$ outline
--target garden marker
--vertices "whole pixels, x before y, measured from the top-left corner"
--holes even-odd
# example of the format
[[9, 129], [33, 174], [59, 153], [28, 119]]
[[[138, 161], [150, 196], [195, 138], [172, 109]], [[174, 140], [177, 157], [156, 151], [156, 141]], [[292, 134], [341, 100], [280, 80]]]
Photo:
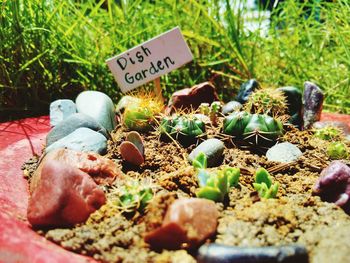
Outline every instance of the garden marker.
[[109, 59], [106, 61], [110, 69], [123, 93], [125, 93], [155, 79], [155, 90], [157, 94], [161, 94], [160, 83], [158, 79], [161, 76], [172, 71], [193, 60], [193, 56], [181, 33], [179, 27], [176, 27], [168, 31], [114, 57]]

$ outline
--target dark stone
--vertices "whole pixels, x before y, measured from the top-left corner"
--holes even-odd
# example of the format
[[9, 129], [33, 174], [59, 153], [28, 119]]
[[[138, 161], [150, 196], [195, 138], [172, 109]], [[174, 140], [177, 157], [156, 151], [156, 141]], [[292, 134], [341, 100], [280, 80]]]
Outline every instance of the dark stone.
[[240, 102], [236, 101], [231, 101], [229, 102], [222, 107], [222, 114], [226, 115], [232, 113], [234, 111], [238, 111], [242, 108], [242, 104]]
[[106, 137], [107, 138], [109, 138], [108, 134], [105, 128], [99, 124], [96, 120], [91, 117], [81, 113], [77, 113], [70, 116], [55, 126], [49, 133], [46, 138], [46, 145], [48, 146], [73, 132], [77, 129], [83, 127], [88, 128], [95, 131], [100, 133]]
[[208, 82], [206, 82], [196, 85], [191, 88], [186, 88], [175, 92], [169, 101], [168, 108], [168, 113], [173, 111], [177, 109], [191, 110], [191, 109], [195, 110], [199, 107], [201, 103], [208, 103], [210, 104], [215, 101], [219, 100], [216, 89], [212, 83]]
[[248, 99], [252, 92], [253, 92], [258, 88], [260, 87], [259, 83], [254, 79], [251, 79], [241, 85], [238, 93], [236, 97], [236, 100], [242, 104], [246, 103], [248, 100]]
[[242, 263], [240, 262], [249, 263], [305, 263], [309, 263], [308, 253], [305, 247], [297, 244], [293, 245], [285, 246], [252, 247], [240, 247], [224, 245], [212, 243], [213, 244], [205, 245], [201, 246], [196, 260], [200, 263], [214, 263], [218, 262], [223, 263]]
[[332, 202], [339, 206], [343, 208], [346, 213], [350, 214], [350, 168], [344, 163], [338, 160], [331, 162], [329, 166], [322, 170], [319, 178], [314, 187], [313, 192], [314, 195], [319, 195], [323, 201]]
[[308, 129], [312, 127], [313, 123], [320, 120], [323, 105], [324, 95], [322, 91], [318, 86], [311, 82], [306, 81], [304, 84], [304, 102], [303, 123], [303, 129]]
[[283, 87], [276, 89], [280, 91], [281, 91], [286, 98], [288, 109], [288, 114], [291, 116], [289, 120], [290, 123], [300, 128], [302, 127], [302, 95], [301, 90], [295, 87], [287, 86], [289, 87]]

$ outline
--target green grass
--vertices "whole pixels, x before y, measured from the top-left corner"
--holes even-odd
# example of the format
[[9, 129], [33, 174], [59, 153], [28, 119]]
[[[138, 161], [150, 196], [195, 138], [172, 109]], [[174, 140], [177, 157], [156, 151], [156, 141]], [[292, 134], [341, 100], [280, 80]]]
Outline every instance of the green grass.
[[[327, 110], [350, 113], [349, 75], [350, 59], [350, 38], [348, 37], [350, 28], [350, 7], [346, 0], [330, 4], [297, 4], [291, 0], [286, 2], [276, 13], [267, 38], [261, 37], [260, 32], [248, 33], [243, 31], [244, 23], [241, 12], [233, 12], [233, 7], [238, 1], [199, 0], [179, 1], [172, 0], [154, 1], [100, 1], [87, 0], [83, 1], [63, 0], [59, 1], [39, 0], [1, 0], [0, 9], [0, 119], [41, 114], [47, 113], [50, 101], [60, 98], [73, 98], [81, 91], [87, 89], [99, 90], [105, 92], [115, 101], [122, 95], [106, 65], [105, 60], [175, 26], [179, 25], [195, 57], [193, 62], [163, 77], [164, 95], [168, 97], [175, 90], [208, 80], [213, 81], [217, 87], [220, 95], [225, 100], [233, 98], [240, 83], [254, 76], [265, 86], [275, 87], [293, 85], [302, 88], [304, 81], [309, 80], [316, 82], [327, 94], [325, 106]], [[323, 23], [315, 21], [314, 16], [304, 18], [306, 5], [314, 12], [318, 9]]]

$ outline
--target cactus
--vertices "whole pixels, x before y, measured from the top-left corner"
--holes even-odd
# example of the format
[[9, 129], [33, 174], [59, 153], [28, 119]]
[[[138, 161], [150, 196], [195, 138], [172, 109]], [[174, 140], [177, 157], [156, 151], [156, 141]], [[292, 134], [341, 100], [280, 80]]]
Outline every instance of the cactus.
[[144, 145], [141, 137], [139, 133], [134, 131], [133, 131], [129, 133], [128, 134], [125, 141], [121, 143], [120, 148], [120, 152], [122, 156], [122, 158], [132, 164], [137, 165], [141, 165], [144, 161]]
[[249, 97], [247, 102], [245, 105], [245, 110], [253, 114], [264, 114], [275, 117], [282, 116], [286, 113], [288, 109], [286, 99], [282, 92], [282, 91], [274, 89], [258, 89], [252, 93]]
[[333, 142], [329, 144], [327, 148], [327, 153], [330, 158], [334, 160], [344, 159], [348, 158], [349, 154], [349, 152], [346, 145], [344, 143], [340, 142]]
[[270, 146], [274, 144], [278, 137], [283, 134], [283, 127], [282, 123], [278, 120], [266, 115], [254, 114], [250, 114], [246, 112], [235, 112], [228, 116], [224, 119], [223, 128], [223, 133], [233, 136], [238, 140], [243, 140], [251, 145], [255, 145], [263, 147]]
[[141, 212], [144, 210], [150, 200], [153, 198], [154, 194], [151, 185], [145, 182], [141, 182], [135, 179], [129, 179], [128, 182], [120, 186], [112, 188], [111, 192], [109, 194], [109, 199], [113, 201], [113, 202], [121, 211], [126, 213]]
[[253, 183], [254, 188], [258, 193], [261, 198], [275, 198], [277, 194], [279, 186], [278, 182], [275, 182], [272, 186], [272, 180], [270, 175], [267, 170], [263, 168], [258, 168], [255, 174], [255, 183]]
[[202, 151], [193, 161], [192, 165], [197, 169], [198, 173], [198, 180], [200, 188], [196, 193], [197, 197], [209, 199], [216, 202], [222, 202], [229, 191], [230, 187], [234, 187], [238, 185], [240, 175], [240, 171], [238, 168], [226, 167], [220, 170], [216, 171], [216, 173], [210, 173], [206, 170], [207, 166], [207, 157]]
[[314, 136], [317, 138], [324, 140], [331, 141], [339, 139], [341, 139], [343, 135], [341, 129], [333, 126], [326, 126], [326, 127], [319, 129], [318, 129], [314, 132]]
[[125, 108], [122, 119], [124, 126], [128, 129], [142, 132], [150, 130], [155, 117], [158, 114], [163, 110], [163, 103], [156, 96], [151, 93], [142, 93], [135, 97], [135, 99], [129, 99], [127, 104], [122, 106]]
[[182, 145], [187, 146], [192, 144], [196, 142], [201, 135], [205, 134], [205, 126], [204, 122], [200, 120], [196, 117], [191, 115], [175, 115], [171, 117], [164, 117], [160, 125], [160, 132], [162, 136], [169, 135], [180, 142]]

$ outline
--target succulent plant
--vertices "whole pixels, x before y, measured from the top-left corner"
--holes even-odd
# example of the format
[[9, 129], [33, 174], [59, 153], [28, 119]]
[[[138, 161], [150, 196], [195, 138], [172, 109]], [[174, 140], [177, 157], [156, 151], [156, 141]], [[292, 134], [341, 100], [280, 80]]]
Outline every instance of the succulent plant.
[[164, 117], [160, 125], [160, 132], [162, 136], [170, 136], [175, 139], [179, 141], [182, 145], [186, 146], [190, 145], [194, 143], [198, 140], [198, 137], [205, 134], [205, 126], [204, 122], [200, 120], [196, 117], [191, 115], [173, 115], [172, 117]]
[[261, 198], [275, 198], [277, 194], [279, 186], [279, 182], [275, 182], [272, 186], [272, 180], [270, 175], [267, 170], [263, 168], [258, 168], [255, 174], [255, 183], [253, 183], [254, 188], [258, 193]]
[[282, 123], [278, 120], [272, 117], [267, 115], [255, 114], [250, 114], [246, 112], [235, 112], [228, 116], [224, 119], [223, 128], [223, 133], [233, 136], [238, 140], [242, 140], [246, 142], [251, 145], [257, 145], [263, 147], [268, 147], [274, 144], [278, 137], [283, 134], [283, 127]]
[[111, 192], [109, 194], [109, 199], [123, 212], [127, 213], [138, 212], [142, 212], [145, 208], [150, 200], [152, 199], [154, 195], [153, 190], [151, 184], [145, 182], [141, 182], [135, 179], [130, 179], [125, 183], [116, 187], [112, 188]]
[[330, 158], [334, 160], [346, 159], [349, 155], [349, 152], [346, 145], [342, 142], [331, 142], [327, 147], [327, 153]]
[[125, 103], [124, 107], [124, 111], [122, 119], [123, 124], [127, 129], [132, 130], [143, 132], [151, 129], [155, 116], [162, 111], [164, 106], [161, 100], [156, 96], [151, 93], [145, 93], [139, 95], [134, 98], [136, 99], [129, 98]]
[[314, 136], [320, 139], [324, 140], [331, 141], [339, 139], [343, 136], [342, 130], [339, 128], [332, 126], [327, 126], [325, 127], [320, 129], [316, 129], [314, 133]]
[[204, 153], [200, 153], [193, 161], [192, 165], [197, 169], [198, 173], [198, 180], [200, 188], [196, 193], [197, 197], [209, 199], [216, 202], [222, 202], [229, 191], [230, 187], [233, 187], [238, 185], [240, 174], [240, 169], [230, 167], [226, 167], [213, 173], [206, 170], [207, 166], [207, 158]]
[[288, 109], [286, 99], [282, 91], [274, 89], [258, 89], [249, 96], [248, 100], [245, 105], [245, 109], [247, 112], [259, 114], [264, 114], [275, 117], [281, 116], [285, 115]]
[[141, 137], [139, 133], [135, 131], [134, 131], [127, 133], [126, 140], [120, 144], [120, 152], [122, 156], [123, 159], [132, 164], [137, 165], [141, 165], [144, 161], [144, 145]]

